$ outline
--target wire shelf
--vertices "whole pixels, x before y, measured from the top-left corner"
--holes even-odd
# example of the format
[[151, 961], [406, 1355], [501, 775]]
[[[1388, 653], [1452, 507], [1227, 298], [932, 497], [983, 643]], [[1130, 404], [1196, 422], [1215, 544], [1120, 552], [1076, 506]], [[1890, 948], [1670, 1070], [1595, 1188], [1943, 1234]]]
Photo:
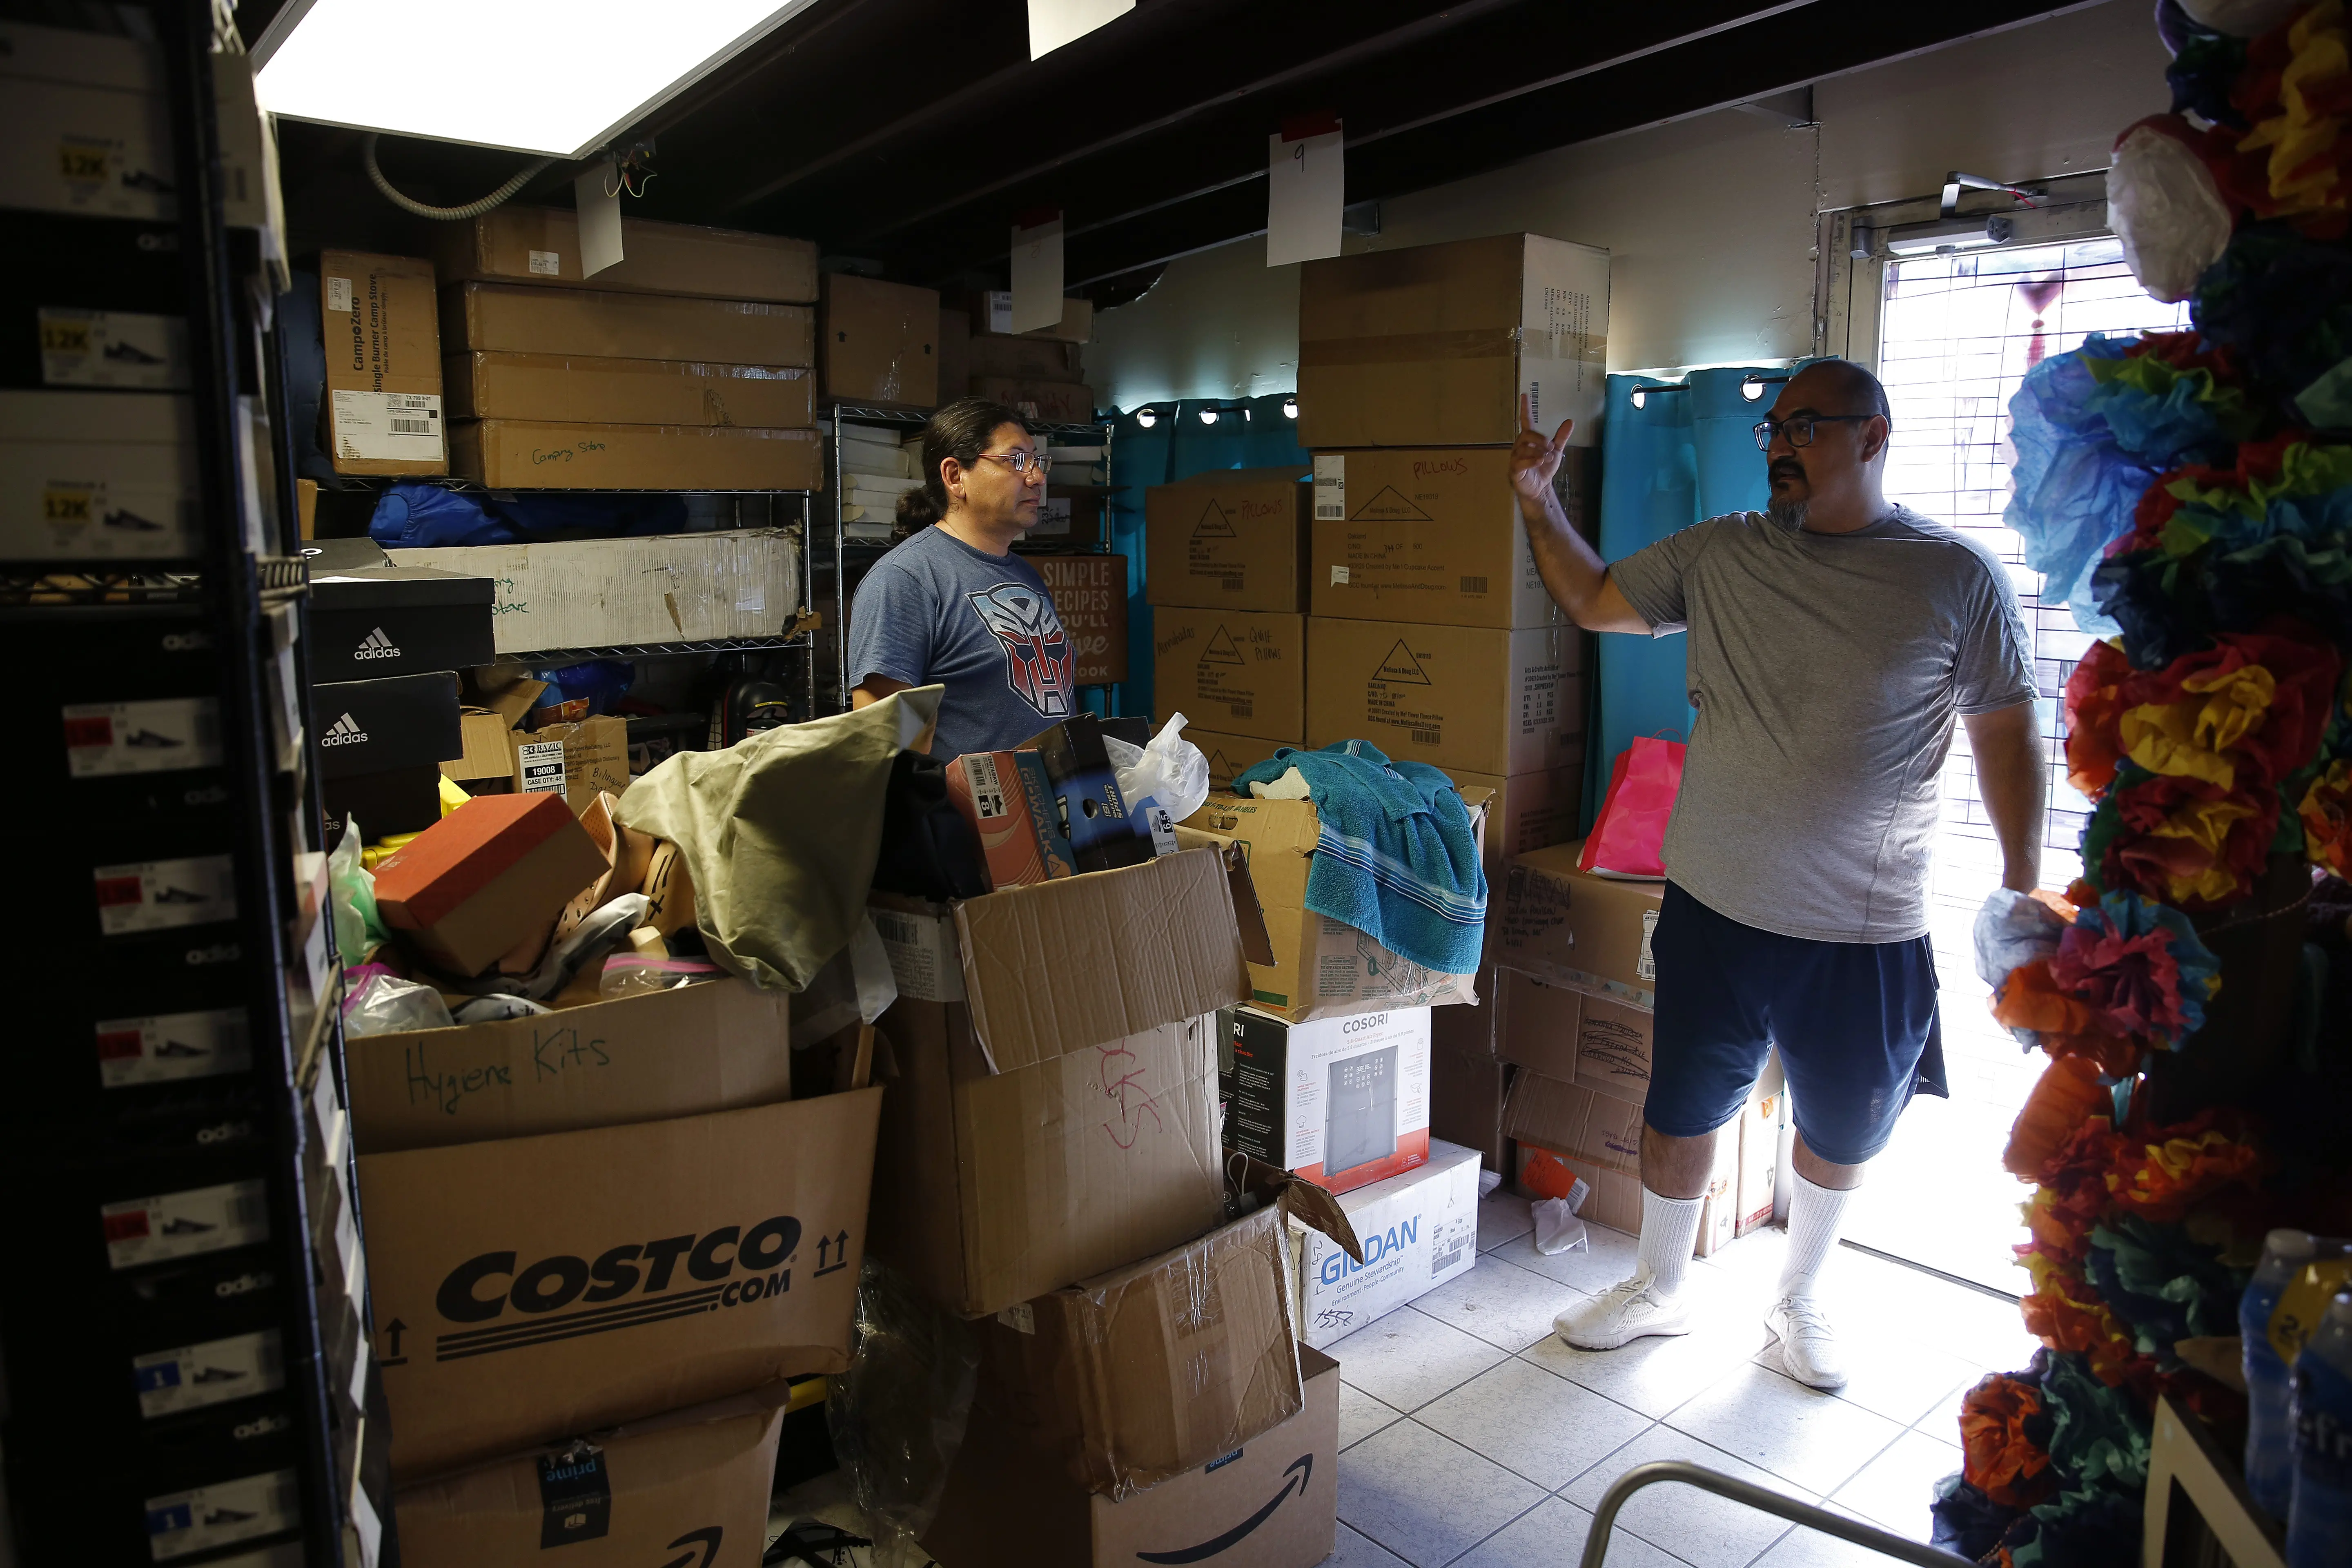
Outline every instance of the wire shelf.
[[[822, 412], [845, 420], [919, 427], [929, 422], [930, 412], [884, 405], [828, 402], [823, 405]], [[1101, 419], [1076, 423], [1023, 422], [1032, 435], [1099, 435], [1113, 421]]]
[[524, 661], [538, 665], [587, 661], [596, 659], [638, 659], [665, 657], [765, 651], [811, 646], [812, 636], [806, 631], [770, 637], [744, 637], [520, 651], [499, 655], [501, 663]]

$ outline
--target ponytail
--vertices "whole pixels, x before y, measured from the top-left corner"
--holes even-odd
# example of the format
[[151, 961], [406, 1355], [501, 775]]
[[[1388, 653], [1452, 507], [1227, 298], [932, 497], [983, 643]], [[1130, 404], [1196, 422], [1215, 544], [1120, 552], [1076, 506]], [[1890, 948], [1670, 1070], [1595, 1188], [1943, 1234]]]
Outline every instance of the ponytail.
[[963, 397], [940, 407], [920, 431], [922, 476], [921, 487], [902, 493], [897, 502], [894, 542], [908, 538], [946, 517], [951, 502], [940, 473], [943, 462], [951, 458], [967, 468], [974, 466], [996, 430], [1008, 424], [1026, 430], [1026, 420], [1017, 412], [1001, 402], [979, 397]]

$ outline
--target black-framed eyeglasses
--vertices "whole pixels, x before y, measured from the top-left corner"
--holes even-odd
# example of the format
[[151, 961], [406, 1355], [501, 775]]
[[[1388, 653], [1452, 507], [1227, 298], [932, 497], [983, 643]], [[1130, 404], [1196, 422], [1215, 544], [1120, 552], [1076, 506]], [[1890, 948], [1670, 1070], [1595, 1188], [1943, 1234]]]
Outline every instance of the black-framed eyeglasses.
[[1752, 427], [1759, 450], [1768, 452], [1776, 434], [1785, 432], [1792, 447], [1808, 447], [1814, 440], [1815, 426], [1820, 423], [1864, 421], [1877, 416], [1874, 414], [1842, 416], [1798, 415], [1786, 421], [1763, 420]]
[[1048, 477], [1055, 459], [1044, 455], [1024, 450], [1017, 450], [1009, 454], [981, 453], [976, 455], [982, 459], [1004, 464], [1016, 473], [1024, 477], [1034, 471], [1041, 480]]

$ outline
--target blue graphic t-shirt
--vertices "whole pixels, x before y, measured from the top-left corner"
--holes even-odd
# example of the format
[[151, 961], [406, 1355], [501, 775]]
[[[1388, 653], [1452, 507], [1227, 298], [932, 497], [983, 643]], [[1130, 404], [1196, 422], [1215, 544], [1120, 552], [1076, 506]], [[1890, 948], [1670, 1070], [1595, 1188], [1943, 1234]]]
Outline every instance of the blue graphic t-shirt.
[[975, 752], [1012, 749], [1075, 710], [1073, 653], [1049, 593], [1033, 566], [1018, 555], [991, 556], [932, 525], [893, 548], [869, 571], [856, 591], [850, 620], [851, 683], [877, 674], [913, 685], [945, 685], [933, 752], [943, 759]]

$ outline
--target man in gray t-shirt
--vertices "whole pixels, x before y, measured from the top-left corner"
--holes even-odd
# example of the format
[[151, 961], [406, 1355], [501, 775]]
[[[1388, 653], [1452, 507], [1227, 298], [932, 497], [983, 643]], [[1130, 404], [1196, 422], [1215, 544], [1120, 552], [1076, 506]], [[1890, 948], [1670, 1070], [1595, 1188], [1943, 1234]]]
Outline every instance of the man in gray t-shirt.
[[1663, 852], [1668, 880], [1654, 942], [1658, 1000], [1642, 1157], [1645, 1207], [1635, 1276], [1559, 1315], [1556, 1328], [1571, 1347], [1608, 1351], [1643, 1335], [1686, 1331], [1681, 1284], [1696, 1236], [1717, 1130], [1736, 1116], [1775, 1044], [1787, 1071], [1798, 1138], [1788, 1255], [1769, 1322], [1790, 1375], [1820, 1388], [1843, 1384], [1843, 1359], [1815, 1289], [1851, 1193], [1916, 1088], [1944, 1092], [1926, 900], [1941, 773], [1956, 718], [1967, 725], [1981, 795], [2003, 850], [2005, 886], [2030, 890], [2038, 879], [2044, 773], [2030, 645], [2008, 574], [1983, 545], [1884, 499], [1889, 410], [1879, 382], [1858, 365], [1817, 362], [1789, 381], [1758, 434], [1771, 486], [1769, 511], [1716, 517], [1606, 565], [1563, 518], [1550, 485], [1569, 433], [1523, 430], [1512, 458], [1513, 482], [1546, 586], [1580, 626], [1606, 633], [1687, 634], [1689, 696], [1698, 712]]

